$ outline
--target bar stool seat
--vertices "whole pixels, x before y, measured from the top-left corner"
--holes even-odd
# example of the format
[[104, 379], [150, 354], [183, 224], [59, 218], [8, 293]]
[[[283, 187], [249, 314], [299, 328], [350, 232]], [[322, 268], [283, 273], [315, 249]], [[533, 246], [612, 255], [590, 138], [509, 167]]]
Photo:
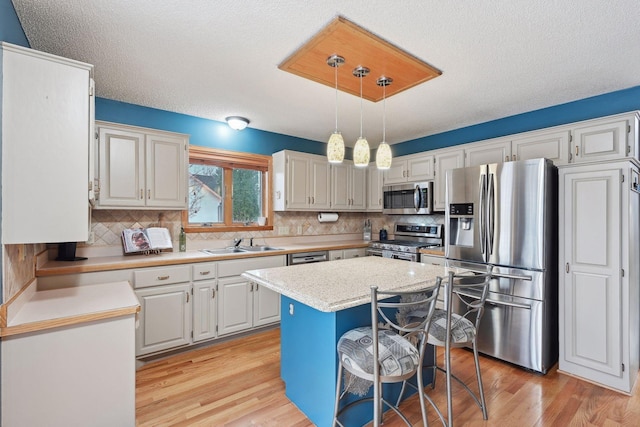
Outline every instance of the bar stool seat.
[[[373, 426], [378, 427], [381, 423], [383, 410], [385, 405], [397, 413], [407, 425], [412, 425], [398, 407], [399, 403], [393, 405], [382, 396], [382, 383], [402, 383], [415, 376], [420, 391], [424, 388], [422, 376], [427, 337], [441, 280], [438, 276], [435, 284], [413, 292], [379, 292], [376, 286], [371, 286], [371, 325], [354, 328], [344, 333], [337, 343], [338, 362], [338, 374], [333, 426], [344, 426], [340, 419], [349, 409], [363, 402], [373, 401]], [[423, 425], [427, 426], [426, 408], [424, 393], [419, 393]], [[348, 402], [340, 404], [348, 392], [358, 397]], [[368, 390], [373, 386], [373, 397], [367, 397]]]

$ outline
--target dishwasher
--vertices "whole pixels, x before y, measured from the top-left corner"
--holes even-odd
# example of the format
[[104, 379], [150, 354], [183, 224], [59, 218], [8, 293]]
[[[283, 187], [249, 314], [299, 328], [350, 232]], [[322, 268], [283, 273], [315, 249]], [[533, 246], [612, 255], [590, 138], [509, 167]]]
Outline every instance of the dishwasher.
[[328, 261], [329, 260], [328, 251], [312, 251], [308, 252], [292, 253], [288, 254], [287, 259], [287, 265], [295, 265]]

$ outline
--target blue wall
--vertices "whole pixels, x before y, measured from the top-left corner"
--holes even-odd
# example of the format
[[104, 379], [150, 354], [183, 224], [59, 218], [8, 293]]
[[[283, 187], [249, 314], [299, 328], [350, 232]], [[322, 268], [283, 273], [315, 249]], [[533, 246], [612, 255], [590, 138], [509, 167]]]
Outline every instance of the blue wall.
[[609, 115], [635, 110], [640, 110], [640, 85], [631, 88], [554, 106], [454, 130], [401, 143], [392, 146], [394, 156], [398, 156], [476, 141], [499, 137], [507, 135]]
[[30, 46], [19, 21], [12, 3], [11, 0], [0, 0], [0, 41], [4, 41], [23, 46], [28, 47]]
[[135, 105], [101, 98], [96, 98], [96, 119], [101, 120], [189, 134], [190, 144], [236, 151], [269, 155], [283, 149], [287, 149], [323, 155], [327, 153], [325, 143], [249, 128], [241, 131], [232, 130], [224, 123], [212, 120]]

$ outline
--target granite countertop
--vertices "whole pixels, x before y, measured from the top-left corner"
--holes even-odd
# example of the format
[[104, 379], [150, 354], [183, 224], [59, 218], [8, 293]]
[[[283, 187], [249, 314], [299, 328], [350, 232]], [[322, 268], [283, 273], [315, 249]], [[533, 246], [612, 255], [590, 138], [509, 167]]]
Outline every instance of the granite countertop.
[[104, 271], [148, 267], [174, 265], [225, 260], [266, 256], [284, 255], [292, 253], [320, 250], [337, 250], [355, 248], [366, 248], [369, 242], [361, 240], [355, 241], [327, 241], [312, 243], [281, 245], [276, 245], [279, 249], [277, 250], [235, 253], [215, 255], [208, 254], [199, 250], [191, 250], [184, 252], [163, 252], [159, 254], [143, 255], [128, 255], [92, 257], [86, 260], [78, 261], [63, 261], [47, 260], [38, 264], [36, 271], [36, 277]]
[[446, 271], [443, 267], [380, 257], [364, 257], [351, 259], [247, 271], [241, 276], [323, 312], [334, 312], [370, 302], [371, 286], [376, 285], [381, 291], [396, 290], [410, 291], [434, 284], [437, 277], [445, 275]]

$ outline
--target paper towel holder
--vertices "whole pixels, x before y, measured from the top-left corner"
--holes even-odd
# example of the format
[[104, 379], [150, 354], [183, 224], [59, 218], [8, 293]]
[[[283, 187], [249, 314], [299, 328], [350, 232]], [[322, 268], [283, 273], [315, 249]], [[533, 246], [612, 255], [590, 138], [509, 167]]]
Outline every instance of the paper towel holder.
[[318, 213], [318, 221], [322, 223], [325, 222], [335, 222], [339, 219], [338, 213]]

